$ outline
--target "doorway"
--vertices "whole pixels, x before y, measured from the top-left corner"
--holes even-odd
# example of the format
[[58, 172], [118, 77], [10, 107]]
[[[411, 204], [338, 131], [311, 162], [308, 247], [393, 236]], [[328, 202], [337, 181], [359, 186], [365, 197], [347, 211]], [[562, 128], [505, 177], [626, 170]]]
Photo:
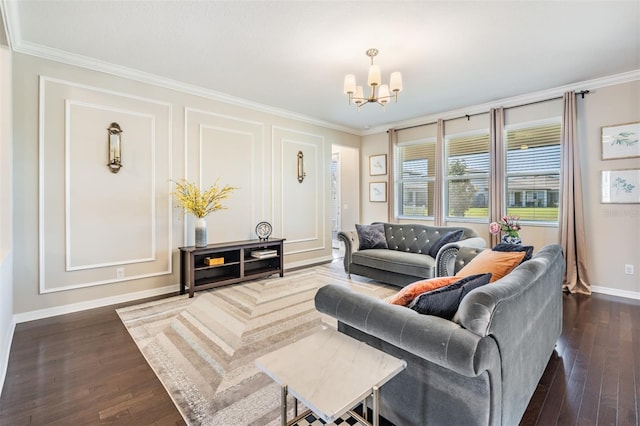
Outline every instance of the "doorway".
[[331, 222], [332, 244], [333, 249], [339, 249], [339, 242], [337, 238], [337, 234], [340, 229], [340, 153], [337, 152], [332, 153], [331, 170], [331, 191], [330, 195], [331, 199]]
[[341, 255], [336, 253], [343, 253], [344, 248], [344, 244], [337, 240], [337, 233], [342, 230], [355, 230], [355, 225], [359, 219], [359, 175], [360, 171], [359, 164], [359, 152], [358, 148], [336, 145], [332, 145], [332, 151], [330, 175], [331, 188], [330, 189], [330, 199], [331, 207], [330, 220], [332, 244], [334, 251], [334, 257]]

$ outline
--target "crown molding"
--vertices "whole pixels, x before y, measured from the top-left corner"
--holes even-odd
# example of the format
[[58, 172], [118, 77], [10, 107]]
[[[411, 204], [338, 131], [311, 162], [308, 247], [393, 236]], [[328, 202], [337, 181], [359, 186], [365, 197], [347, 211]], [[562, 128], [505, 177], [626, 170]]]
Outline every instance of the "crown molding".
[[593, 90], [598, 88], [616, 85], [640, 80], [640, 69], [595, 79], [588, 80], [558, 87], [502, 99], [449, 111], [430, 115], [394, 123], [393, 125], [379, 126], [369, 129], [360, 135], [364, 136], [384, 132], [391, 128], [400, 127], [407, 127], [426, 123], [435, 122], [439, 119], [448, 120], [475, 114], [488, 112], [492, 108], [502, 107], [506, 108], [515, 107], [531, 103], [538, 102], [563, 96], [564, 93], [570, 91]]
[[[570, 91], [590, 90], [640, 80], [640, 69], [595, 79], [570, 84], [540, 91], [497, 100], [453, 110], [394, 123], [390, 125], [378, 126], [362, 131], [311, 117], [290, 111], [273, 107], [208, 89], [166, 78], [99, 60], [28, 42], [12, 43], [11, 35], [17, 25], [11, 25], [7, 31], [10, 42], [14, 46], [13, 51], [49, 60], [80, 67], [111, 75], [165, 88], [260, 112], [269, 114], [360, 136], [364, 136], [384, 132], [393, 127], [406, 127], [434, 121], [441, 119], [446, 120], [463, 116], [487, 112], [492, 108], [502, 107], [509, 108], [562, 96], [565, 92]], [[8, 15], [7, 22], [12, 21]]]
[[4, 0], [0, 0], [0, 13], [2, 16], [7, 43], [10, 49], [15, 45], [15, 40], [21, 40], [21, 33], [17, 11], [18, 6], [15, 1]]
[[358, 130], [283, 109], [277, 108], [201, 87], [158, 76], [154, 74], [148, 73], [83, 56], [29, 42], [21, 41], [15, 44], [12, 51], [87, 69], [107, 74], [169, 89], [260, 112], [273, 115], [352, 134], [361, 135]]
[[12, 51], [84, 68], [201, 97], [261, 112], [359, 136], [364, 136], [384, 132], [390, 128], [416, 125], [441, 119], [445, 120], [466, 115], [486, 112], [495, 107], [512, 107], [562, 96], [564, 92], [593, 89], [640, 80], [640, 69], [595, 79], [580, 82], [532, 93], [492, 101], [485, 103], [380, 126], [376, 126], [366, 130], [356, 129], [318, 119], [291, 111], [277, 108], [212, 90], [124, 67], [84, 56], [74, 54], [22, 40], [17, 10], [19, 1], [0, 0], [0, 11], [4, 20], [9, 45]]

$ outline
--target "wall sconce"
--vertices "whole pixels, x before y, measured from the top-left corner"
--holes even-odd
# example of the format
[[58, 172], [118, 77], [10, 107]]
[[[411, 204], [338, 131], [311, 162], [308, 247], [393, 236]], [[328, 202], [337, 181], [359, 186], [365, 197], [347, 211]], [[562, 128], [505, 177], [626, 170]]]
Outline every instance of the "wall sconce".
[[306, 176], [306, 174], [304, 171], [304, 155], [302, 151], [298, 151], [297, 158], [297, 174], [298, 182], [301, 184]]
[[109, 126], [108, 130], [109, 140], [109, 161], [108, 165], [109, 169], [112, 173], [118, 173], [122, 166], [121, 157], [121, 133], [123, 132], [118, 124], [114, 122]]

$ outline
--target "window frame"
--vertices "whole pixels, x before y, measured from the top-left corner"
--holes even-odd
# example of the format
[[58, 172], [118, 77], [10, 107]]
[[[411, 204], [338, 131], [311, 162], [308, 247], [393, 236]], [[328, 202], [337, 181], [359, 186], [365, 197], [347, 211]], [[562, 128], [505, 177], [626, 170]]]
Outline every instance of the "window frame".
[[[465, 178], [470, 180], [477, 179], [482, 179], [486, 178], [489, 189], [492, 175], [491, 166], [491, 133], [488, 127], [479, 129], [456, 133], [448, 135], [446, 133], [443, 138], [443, 145], [441, 162], [442, 164], [442, 179], [441, 179], [443, 203], [442, 202], [443, 216], [443, 221], [448, 222], [473, 223], [489, 223], [490, 214], [489, 203], [490, 190], [488, 191], [487, 204], [487, 217], [461, 217], [449, 215], [449, 185], [452, 180], [457, 180]], [[471, 173], [463, 175], [456, 175], [456, 178], [451, 179], [449, 175], [449, 155], [448, 157], [449, 147], [448, 143], [452, 139], [457, 139], [476, 136], [486, 135], [488, 143], [487, 148], [487, 173]]]
[[[504, 172], [504, 180], [502, 184], [502, 204], [504, 207], [504, 214], [509, 214], [509, 208], [508, 204], [509, 198], [508, 189], [508, 182], [510, 177], [535, 176], [548, 176], [557, 174], [559, 183], [558, 192], [558, 198], [560, 199], [561, 186], [560, 181], [562, 174], [562, 135], [563, 121], [561, 116], [504, 125], [502, 132], [503, 152], [502, 165]], [[520, 172], [508, 172], [508, 132], [512, 132], [515, 130], [519, 130], [543, 126], [552, 124], [559, 125], [561, 134], [558, 146], [560, 150], [559, 164], [557, 169], [546, 169], [534, 172], [530, 171]], [[559, 215], [555, 221], [543, 220], [520, 219], [520, 224], [541, 227], [558, 227], [560, 218]]]
[[[404, 192], [402, 187], [406, 182], [401, 177], [403, 167], [399, 150], [406, 147], [432, 144], [434, 148], [434, 152], [437, 152], [437, 137], [422, 138], [414, 140], [399, 142], [395, 144], [394, 149], [394, 195], [394, 214], [397, 219], [422, 220], [435, 220], [435, 212], [428, 216], [400, 214], [400, 209], [404, 210]], [[421, 183], [428, 186], [432, 181], [434, 188], [439, 184], [438, 176], [434, 173], [434, 177], [429, 177], [427, 172], [424, 182], [411, 182], [414, 183]], [[433, 167], [435, 167], [438, 160], [437, 155], [434, 155], [434, 162]], [[427, 207], [429, 204], [427, 197]], [[432, 198], [435, 195], [431, 194]]]

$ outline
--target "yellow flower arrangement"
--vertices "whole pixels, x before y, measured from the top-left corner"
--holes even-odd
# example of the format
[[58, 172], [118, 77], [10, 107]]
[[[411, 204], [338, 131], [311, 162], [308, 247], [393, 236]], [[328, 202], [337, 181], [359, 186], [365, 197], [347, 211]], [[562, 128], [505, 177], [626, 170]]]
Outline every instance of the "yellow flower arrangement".
[[191, 213], [198, 218], [203, 218], [212, 212], [227, 208], [222, 205], [221, 201], [229, 197], [232, 192], [238, 188], [227, 185], [221, 188], [219, 186], [219, 179], [216, 180], [214, 184], [205, 191], [201, 191], [195, 184], [184, 179], [176, 182], [176, 191], [171, 193], [176, 197], [178, 205], [183, 211], [183, 213]]

